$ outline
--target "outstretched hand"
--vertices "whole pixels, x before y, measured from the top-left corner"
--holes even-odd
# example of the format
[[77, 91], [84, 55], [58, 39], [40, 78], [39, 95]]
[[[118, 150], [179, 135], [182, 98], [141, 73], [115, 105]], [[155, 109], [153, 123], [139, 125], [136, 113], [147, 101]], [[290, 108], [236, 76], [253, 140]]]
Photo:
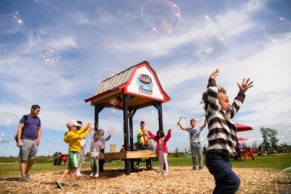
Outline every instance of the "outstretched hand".
[[253, 81], [250, 81], [249, 77], [247, 80], [245, 79], [244, 78], [241, 84], [237, 83], [239, 88], [240, 92], [244, 92], [243, 93], [247, 91], [249, 88], [253, 87]]
[[218, 68], [213, 72], [211, 73], [210, 77], [211, 79], [215, 79], [217, 76], [219, 72], [219, 68]]

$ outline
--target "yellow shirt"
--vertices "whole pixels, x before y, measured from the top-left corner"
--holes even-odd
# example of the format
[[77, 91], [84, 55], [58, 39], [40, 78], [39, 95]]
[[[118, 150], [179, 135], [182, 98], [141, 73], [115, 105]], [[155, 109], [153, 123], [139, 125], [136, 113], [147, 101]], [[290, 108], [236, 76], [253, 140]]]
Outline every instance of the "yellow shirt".
[[75, 131], [70, 131], [65, 135], [64, 140], [65, 142], [69, 144], [69, 151], [76, 151], [80, 152], [81, 150], [80, 140], [84, 138], [89, 132], [85, 129], [87, 128], [81, 128], [80, 130], [73, 132]]

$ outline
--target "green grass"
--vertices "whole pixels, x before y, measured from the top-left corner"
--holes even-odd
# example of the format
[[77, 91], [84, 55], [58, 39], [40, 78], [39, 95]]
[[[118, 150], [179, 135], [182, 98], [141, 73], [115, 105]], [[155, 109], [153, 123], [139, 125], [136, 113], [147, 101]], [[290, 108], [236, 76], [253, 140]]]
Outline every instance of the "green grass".
[[[260, 156], [256, 157], [254, 161], [250, 158], [246, 161], [241, 161], [237, 162], [235, 161], [231, 161], [233, 167], [242, 168], [270, 168], [275, 170], [280, 171], [290, 166], [291, 162], [291, 154], [287, 155], [282, 155]], [[8, 158], [0, 157], [0, 177], [16, 177], [20, 176], [18, 159], [12, 157]], [[66, 168], [63, 166], [53, 166], [52, 158], [48, 157], [38, 157], [32, 169], [32, 173], [49, 172], [61, 172]], [[191, 157], [185, 157], [181, 154], [175, 158], [173, 154], [169, 154], [168, 162], [169, 160], [169, 166], [192, 166]], [[105, 168], [124, 168], [124, 162], [119, 160], [114, 161], [105, 163]], [[88, 160], [82, 169], [85, 170], [90, 170], [90, 161]], [[153, 166], [158, 167], [160, 162], [157, 161], [153, 161]], [[139, 164], [143, 168], [145, 168], [145, 163], [143, 162]]]

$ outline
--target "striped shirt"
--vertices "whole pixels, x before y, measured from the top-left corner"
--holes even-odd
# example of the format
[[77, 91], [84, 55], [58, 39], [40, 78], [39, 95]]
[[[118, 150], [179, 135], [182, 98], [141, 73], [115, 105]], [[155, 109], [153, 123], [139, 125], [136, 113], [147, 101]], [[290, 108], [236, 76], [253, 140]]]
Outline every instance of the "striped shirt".
[[208, 105], [207, 109], [206, 118], [207, 119], [209, 132], [207, 136], [208, 140], [208, 145], [207, 152], [225, 153], [229, 156], [233, 156], [236, 152], [235, 147], [236, 149], [237, 137], [237, 130], [234, 123], [232, 119], [237, 112], [241, 106], [243, 102], [245, 97], [244, 93], [239, 92], [232, 105], [229, 105], [228, 110], [224, 111], [221, 107], [219, 103], [218, 94], [218, 90], [215, 79], [209, 79], [208, 90], [207, 88], [208, 96]]

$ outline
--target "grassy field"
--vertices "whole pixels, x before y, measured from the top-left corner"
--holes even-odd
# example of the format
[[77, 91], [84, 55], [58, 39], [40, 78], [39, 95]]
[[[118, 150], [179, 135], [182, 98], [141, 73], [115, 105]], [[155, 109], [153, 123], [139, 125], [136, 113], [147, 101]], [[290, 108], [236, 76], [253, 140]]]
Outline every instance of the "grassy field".
[[[280, 171], [290, 166], [291, 162], [291, 154], [287, 155], [280, 155], [262, 156], [256, 157], [256, 160], [249, 159], [246, 161], [231, 161], [233, 167], [242, 168], [270, 168], [275, 170]], [[19, 162], [17, 158], [0, 157], [0, 177], [15, 177], [19, 176]], [[53, 162], [51, 157], [38, 157], [32, 169], [32, 173], [36, 173], [52, 171], [61, 171], [66, 168], [63, 166], [53, 166]], [[190, 157], [186, 157], [182, 154], [179, 154], [179, 157], [175, 157], [174, 154], [169, 154], [169, 159], [168, 157], [169, 166], [191, 166], [192, 162]], [[117, 161], [113, 161], [105, 163], [105, 168], [123, 168], [125, 162], [118, 160]], [[84, 170], [90, 170], [90, 162], [88, 159], [83, 167]], [[153, 161], [153, 166], [159, 166], [158, 161]], [[144, 162], [140, 165], [143, 169], [145, 166]]]

